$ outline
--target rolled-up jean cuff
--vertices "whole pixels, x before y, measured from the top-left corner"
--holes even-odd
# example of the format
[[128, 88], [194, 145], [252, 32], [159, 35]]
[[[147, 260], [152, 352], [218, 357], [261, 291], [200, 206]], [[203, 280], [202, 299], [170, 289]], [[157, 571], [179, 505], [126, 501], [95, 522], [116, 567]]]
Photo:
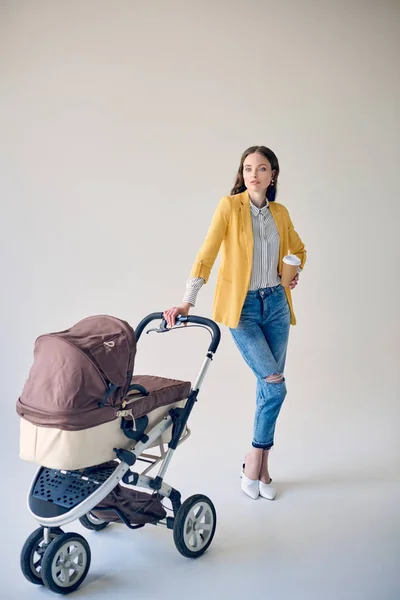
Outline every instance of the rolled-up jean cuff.
[[273, 443], [267, 444], [261, 444], [253, 441], [252, 444], [253, 447], [256, 448], [266, 450], [270, 450], [273, 446], [274, 445]]

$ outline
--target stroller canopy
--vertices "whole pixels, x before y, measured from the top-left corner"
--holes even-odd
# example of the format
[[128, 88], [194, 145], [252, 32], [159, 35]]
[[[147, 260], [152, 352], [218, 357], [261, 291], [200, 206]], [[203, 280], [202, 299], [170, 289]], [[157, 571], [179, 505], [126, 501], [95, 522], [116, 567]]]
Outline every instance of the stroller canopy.
[[34, 360], [29, 375], [17, 404], [17, 411], [19, 415], [36, 424], [49, 427], [60, 427], [64, 429], [82, 429], [88, 426], [89, 418], [91, 426], [108, 421], [115, 406], [119, 404], [126, 395], [132, 378], [136, 353], [136, 338], [133, 330], [127, 322], [114, 317], [101, 315], [85, 318], [66, 331], [42, 335], [35, 341]]

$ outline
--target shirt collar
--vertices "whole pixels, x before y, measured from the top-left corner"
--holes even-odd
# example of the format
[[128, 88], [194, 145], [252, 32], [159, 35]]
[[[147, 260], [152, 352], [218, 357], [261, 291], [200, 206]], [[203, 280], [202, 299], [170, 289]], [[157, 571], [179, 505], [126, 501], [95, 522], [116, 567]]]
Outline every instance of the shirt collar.
[[266, 215], [268, 210], [269, 210], [269, 202], [267, 198], [266, 202], [267, 202], [265, 206], [260, 209], [253, 203], [251, 199], [250, 200], [250, 205], [251, 211], [254, 216], [258, 216], [260, 214], [264, 216]]

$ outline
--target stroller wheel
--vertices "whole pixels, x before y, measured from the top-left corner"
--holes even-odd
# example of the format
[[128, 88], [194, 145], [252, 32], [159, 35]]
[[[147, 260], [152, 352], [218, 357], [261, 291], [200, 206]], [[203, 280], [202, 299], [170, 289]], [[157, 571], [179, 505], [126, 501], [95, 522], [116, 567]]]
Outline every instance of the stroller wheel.
[[80, 534], [72, 533], [64, 533], [53, 540], [46, 550], [42, 562], [42, 574], [43, 582], [47, 588], [54, 592], [61, 594], [67, 594], [72, 592], [78, 588], [86, 577], [90, 566], [91, 558], [90, 548], [87, 542]]
[[88, 530], [100, 531], [108, 526], [110, 522], [100, 519], [90, 512], [79, 519], [80, 523]]
[[[20, 557], [20, 564], [22, 572], [26, 579], [35, 585], [39, 585], [43, 584], [41, 570], [43, 556], [48, 545], [44, 544], [43, 528], [39, 527], [28, 537], [22, 549]], [[62, 529], [58, 528], [52, 528], [50, 531], [50, 542], [63, 533]]]
[[208, 497], [198, 494], [190, 497], [182, 504], [178, 511], [174, 521], [173, 534], [175, 544], [179, 552], [184, 556], [190, 558], [196, 558], [203, 554], [210, 545], [214, 536], [216, 527], [216, 511], [212, 502]]

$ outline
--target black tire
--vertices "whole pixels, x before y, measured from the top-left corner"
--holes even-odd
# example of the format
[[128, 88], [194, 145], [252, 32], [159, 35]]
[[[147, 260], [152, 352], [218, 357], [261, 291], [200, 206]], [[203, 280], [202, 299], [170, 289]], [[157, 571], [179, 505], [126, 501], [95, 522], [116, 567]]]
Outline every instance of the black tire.
[[[182, 504], [178, 511], [174, 521], [173, 534], [175, 544], [179, 552], [184, 556], [190, 558], [197, 558], [203, 554], [209, 547], [213, 539], [216, 528], [217, 520], [215, 507], [210, 499], [204, 495], [198, 494], [190, 497]], [[194, 536], [196, 544], [190, 544]], [[196, 505], [202, 509], [200, 513], [197, 509]], [[204, 522], [201, 520], [205, 518]]]
[[[43, 556], [47, 547], [44, 543], [43, 528], [41, 527], [32, 532], [25, 542], [21, 551], [20, 560], [21, 571], [28, 581], [36, 585], [42, 585], [41, 566]], [[59, 528], [52, 528], [50, 531], [50, 541], [63, 534], [63, 530]]]
[[96, 516], [89, 512], [85, 515], [79, 519], [80, 523], [88, 530], [100, 531], [104, 529], [109, 525], [110, 521], [104, 521], [96, 517]]
[[[43, 557], [42, 564], [42, 576], [44, 585], [53, 592], [65, 595], [74, 591], [82, 584], [89, 570], [91, 561], [91, 553], [89, 545], [83, 536], [79, 534], [71, 532], [58, 536], [47, 548]], [[78, 551], [78, 562], [68, 558], [72, 553], [68, 550], [75, 546]], [[68, 561], [67, 566], [63, 567], [60, 561], [63, 560]], [[65, 559], [60, 558], [65, 555]], [[71, 569], [74, 572], [70, 574]], [[79, 570], [75, 568], [79, 566]], [[64, 575], [64, 579], [60, 576]], [[67, 573], [63, 570], [66, 569]]]

